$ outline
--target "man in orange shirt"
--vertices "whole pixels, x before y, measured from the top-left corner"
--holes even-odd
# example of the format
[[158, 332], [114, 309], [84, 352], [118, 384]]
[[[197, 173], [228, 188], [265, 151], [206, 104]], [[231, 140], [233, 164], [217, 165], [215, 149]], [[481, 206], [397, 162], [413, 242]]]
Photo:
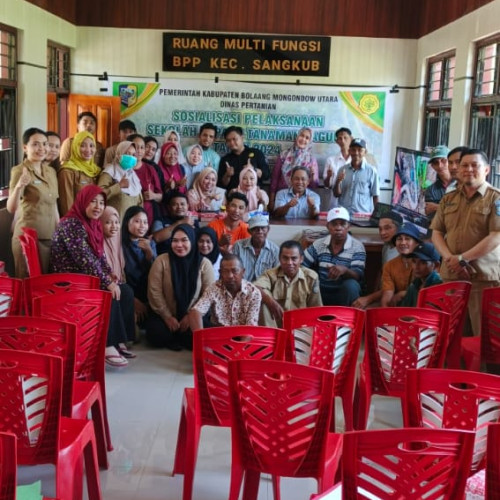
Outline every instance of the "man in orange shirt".
[[219, 244], [220, 249], [223, 254], [231, 253], [233, 244], [238, 240], [248, 238], [251, 236], [248, 230], [248, 225], [242, 219], [248, 205], [248, 199], [244, 194], [237, 192], [233, 192], [227, 198], [226, 217], [223, 219], [218, 219], [209, 223], [208, 226], [215, 230]]

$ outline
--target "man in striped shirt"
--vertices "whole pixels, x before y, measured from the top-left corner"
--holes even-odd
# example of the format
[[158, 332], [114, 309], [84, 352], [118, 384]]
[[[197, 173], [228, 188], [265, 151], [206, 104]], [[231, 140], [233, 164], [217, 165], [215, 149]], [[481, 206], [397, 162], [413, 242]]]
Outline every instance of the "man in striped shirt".
[[366, 252], [363, 244], [349, 234], [350, 218], [348, 211], [343, 207], [336, 207], [329, 211], [327, 217], [327, 228], [330, 234], [323, 238], [316, 240], [304, 253], [304, 266], [315, 270], [319, 274], [321, 296], [324, 305], [338, 305], [349, 306], [360, 296], [361, 288], [360, 283], [364, 275]]

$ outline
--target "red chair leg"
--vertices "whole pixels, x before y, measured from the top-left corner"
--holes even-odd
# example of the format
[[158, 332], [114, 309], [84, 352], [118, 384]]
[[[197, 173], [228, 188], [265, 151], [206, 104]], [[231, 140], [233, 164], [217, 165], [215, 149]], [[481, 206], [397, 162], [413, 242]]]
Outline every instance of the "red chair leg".
[[186, 417], [187, 409], [187, 397], [186, 392], [193, 389], [186, 388], [184, 392], [183, 400], [181, 408], [181, 413], [180, 417], [177, 441], [174, 464], [172, 475], [181, 474], [185, 474], [185, 452], [187, 444], [187, 415]]

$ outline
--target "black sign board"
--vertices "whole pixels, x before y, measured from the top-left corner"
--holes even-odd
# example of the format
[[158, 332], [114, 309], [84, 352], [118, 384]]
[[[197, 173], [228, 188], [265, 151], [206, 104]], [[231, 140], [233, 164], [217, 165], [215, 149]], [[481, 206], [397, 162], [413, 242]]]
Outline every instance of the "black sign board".
[[330, 46], [330, 37], [279, 35], [222, 34], [201, 33], [169, 32], [163, 34], [163, 71], [218, 73], [255, 74], [305, 76], [329, 76]]

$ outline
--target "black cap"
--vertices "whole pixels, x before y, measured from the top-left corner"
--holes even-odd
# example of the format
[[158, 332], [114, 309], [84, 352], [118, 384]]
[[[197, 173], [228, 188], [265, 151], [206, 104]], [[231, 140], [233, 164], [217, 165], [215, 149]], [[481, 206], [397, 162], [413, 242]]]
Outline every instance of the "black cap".
[[438, 253], [433, 244], [429, 242], [426, 242], [419, 245], [414, 249], [412, 253], [407, 256], [410, 258], [416, 258], [420, 259], [424, 261], [428, 261], [439, 262], [441, 258], [440, 254]]

